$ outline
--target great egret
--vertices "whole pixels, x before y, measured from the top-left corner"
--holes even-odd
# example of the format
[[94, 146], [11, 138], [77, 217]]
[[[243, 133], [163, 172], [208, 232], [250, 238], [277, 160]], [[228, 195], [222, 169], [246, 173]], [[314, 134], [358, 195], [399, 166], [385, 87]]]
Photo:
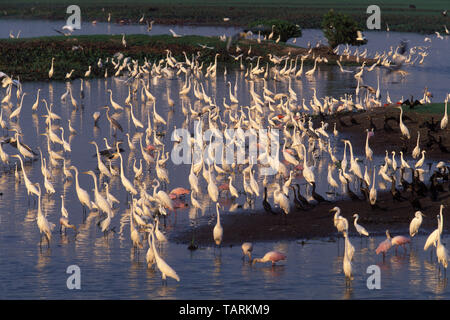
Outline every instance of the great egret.
[[110, 103], [112, 107], [116, 110], [123, 110], [124, 108], [114, 101], [113, 100], [112, 95], [112, 91], [113, 90], [109, 89], [106, 91], [110, 93]]
[[25, 184], [25, 186], [27, 190], [27, 195], [34, 194], [37, 196], [40, 196], [40, 191], [36, 188], [34, 184], [31, 183], [26, 174], [22, 158], [21, 159], [20, 155], [12, 155], [12, 157], [15, 157], [19, 159], [21, 164], [21, 169], [23, 176]]
[[216, 207], [217, 219], [216, 224], [213, 230], [213, 237], [214, 241], [217, 246], [220, 246], [221, 243], [223, 238], [223, 228], [221, 225], [219, 207], [220, 209], [220, 204], [218, 203], [216, 203]]
[[448, 100], [446, 98], [445, 103], [445, 112], [443, 118], [441, 119], [440, 126], [441, 130], [443, 130], [447, 127], [448, 121], [447, 108], [447, 104]]
[[236, 188], [233, 186], [232, 181], [232, 177], [231, 175], [227, 178], [229, 178], [229, 187], [230, 195], [235, 198], [238, 198], [239, 196], [239, 194]]
[[69, 217], [68, 212], [64, 205], [64, 195], [61, 195], [61, 209], [60, 226], [61, 226], [60, 230], [61, 232], [63, 227], [65, 233], [67, 228], [72, 228], [76, 233], [77, 229], [76, 226], [69, 223]]
[[55, 58], [53, 56], [51, 62], [51, 67], [48, 74], [50, 80], [53, 76], [54, 72], [54, 62]]
[[111, 179], [112, 177], [111, 173], [110, 172], [104, 163], [102, 162], [97, 143], [94, 141], [89, 142], [89, 143], [94, 145], [96, 149], [97, 161], [97, 165], [100, 172], [102, 174], [106, 176]]
[[174, 279], [179, 283], [180, 279], [176, 272], [166, 263], [164, 259], [161, 258], [156, 249], [154, 236], [154, 232], [152, 231], [150, 235], [152, 239], [151, 240], [152, 247], [153, 249], [154, 257], [156, 261], [157, 267], [161, 273], [162, 278], [163, 282], [165, 279], [167, 284], [167, 279], [165, 278], [170, 277]]
[[416, 211], [415, 214], [415, 216], [410, 223], [409, 230], [410, 236], [413, 237], [417, 234], [420, 227], [421, 226], [424, 214], [420, 211]]
[[[448, 251], [445, 247], [441, 242], [441, 232], [439, 229], [437, 240], [436, 251], [436, 255], [438, 259], [438, 263], [442, 263], [442, 264], [445, 269], [445, 273], [447, 268], [449, 256]], [[437, 216], [438, 222], [439, 223], [440, 218], [441, 217]]]
[[401, 106], [399, 106], [400, 112], [399, 124], [402, 135], [403, 135], [409, 139], [410, 139], [410, 134], [408, 128], [404, 125], [402, 117], [403, 117], [403, 110]]
[[437, 239], [440, 233], [442, 233], [443, 227], [443, 214], [442, 216], [444, 206], [442, 205], [440, 205], [440, 212], [438, 222], [438, 228], [433, 231], [428, 237], [424, 246], [424, 250], [426, 251], [432, 245], [436, 246], [437, 242]]
[[122, 155], [120, 154], [118, 146], [117, 147], [117, 152], [119, 153], [120, 163], [120, 176], [122, 184], [126, 190], [128, 192], [132, 194], [133, 195], [137, 195], [137, 191], [134, 186], [126, 177], [124, 173], [123, 160]]
[[83, 189], [79, 186], [78, 174], [78, 170], [75, 166], [71, 166], [68, 168], [75, 171], [75, 172], [76, 192], [79, 200], [83, 207], [83, 211], [85, 211], [86, 206], [89, 210], [92, 210], [92, 205], [91, 203], [89, 194]]
[[112, 208], [110, 204], [103, 196], [99, 191], [98, 188], [97, 181], [97, 177], [95, 173], [91, 170], [82, 173], [90, 175], [93, 179], [94, 183], [94, 187], [95, 203], [100, 210], [107, 214], [112, 216], [113, 215], [112, 210]]
[[353, 280], [352, 271], [352, 265], [351, 261], [353, 256], [354, 248], [351, 244], [348, 238], [347, 232], [343, 233], [345, 241], [344, 254], [343, 265], [343, 269], [346, 279], [346, 285], [349, 281]]
[[343, 233], [344, 231], [347, 232], [348, 230], [348, 220], [340, 215], [341, 214], [341, 210], [339, 207], [335, 207], [329, 211], [330, 213], [335, 212], [333, 220], [334, 221], [334, 225], [336, 228], [338, 232]]
[[55, 224], [49, 222], [45, 216], [42, 212], [41, 205], [41, 191], [40, 186], [37, 182], [36, 184], [38, 191], [38, 208], [37, 221], [38, 229], [39, 227], [41, 237], [40, 238], [40, 244], [41, 246], [42, 239], [42, 235], [43, 233], [46, 237], [48, 244], [48, 248], [50, 245], [50, 243], [52, 235], [51, 233], [55, 226]]
[[359, 219], [359, 215], [358, 214], [354, 214], [353, 217], [355, 218], [354, 221], [354, 225], [356, 230], [360, 235], [360, 236], [364, 235], [365, 236], [369, 236], [369, 234], [365, 228], [357, 223], [358, 219]]

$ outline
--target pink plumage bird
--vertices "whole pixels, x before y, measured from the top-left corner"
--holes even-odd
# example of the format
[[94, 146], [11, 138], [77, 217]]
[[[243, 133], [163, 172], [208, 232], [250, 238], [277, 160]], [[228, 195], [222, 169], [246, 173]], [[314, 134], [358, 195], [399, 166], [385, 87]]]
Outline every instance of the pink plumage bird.
[[385, 255], [387, 252], [392, 246], [391, 237], [389, 233], [389, 230], [386, 230], [386, 234], [387, 238], [382, 242], [379, 244], [376, 250], [376, 254], [382, 253], [383, 255], [383, 262], [385, 258]]
[[411, 240], [409, 237], [401, 236], [396, 236], [391, 239], [392, 246], [395, 246], [396, 254], [397, 252], [397, 248], [398, 246], [402, 246], [406, 253], [406, 250], [405, 245], [411, 242]]
[[178, 187], [172, 190], [171, 191], [169, 195], [172, 200], [184, 195], [189, 194], [190, 192], [190, 190], [180, 187]]
[[257, 262], [265, 263], [266, 262], [272, 262], [272, 265], [275, 265], [276, 262], [287, 259], [286, 258], [286, 255], [277, 251], [269, 251], [271, 252], [267, 252], [262, 258], [257, 258], [253, 259], [253, 264], [255, 264]]

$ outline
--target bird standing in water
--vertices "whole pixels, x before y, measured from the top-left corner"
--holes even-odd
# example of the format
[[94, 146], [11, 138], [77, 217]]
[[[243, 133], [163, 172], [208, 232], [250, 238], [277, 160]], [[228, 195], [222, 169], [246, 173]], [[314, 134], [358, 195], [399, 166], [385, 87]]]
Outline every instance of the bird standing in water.
[[241, 247], [243, 255], [242, 259], [244, 260], [246, 255], [247, 256], [248, 256], [250, 262], [252, 261], [252, 257], [251, 256], [253, 248], [253, 244], [250, 242], [244, 242]]
[[286, 259], [286, 257], [284, 254], [277, 251], [269, 251], [271, 252], [267, 252], [262, 258], [257, 258], [253, 259], [252, 264], [259, 262], [263, 263], [270, 262], [272, 263], [272, 266], [274, 266], [276, 262], [281, 261]]

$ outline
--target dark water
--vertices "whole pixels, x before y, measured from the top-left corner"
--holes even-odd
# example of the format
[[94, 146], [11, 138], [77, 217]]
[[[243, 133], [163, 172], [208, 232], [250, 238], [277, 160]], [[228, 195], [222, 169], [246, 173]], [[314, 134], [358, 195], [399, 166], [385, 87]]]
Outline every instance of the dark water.
[[[85, 244], [77, 244], [71, 236], [61, 239], [58, 235], [51, 249], [40, 254], [35, 242], [31, 244], [14, 236], [7, 237], [2, 226], [1, 246], [2, 254], [0, 292], [1, 299], [183, 299], [375, 299], [449, 299], [448, 279], [439, 274], [434, 252], [431, 262], [429, 252], [423, 252], [424, 235], [413, 239], [412, 249], [407, 248], [407, 254], [400, 247], [397, 253], [392, 248], [385, 260], [375, 254], [375, 247], [385, 238], [377, 237], [360, 240], [358, 236], [350, 238], [356, 250], [353, 260], [354, 277], [350, 287], [346, 287], [342, 266], [343, 258], [343, 242], [337, 243], [324, 240], [310, 240], [304, 245], [294, 242], [256, 243], [253, 253], [255, 257], [261, 257], [266, 252], [274, 249], [287, 254], [287, 260], [273, 267], [269, 264], [250, 264], [242, 261], [240, 247], [224, 248], [219, 251], [209, 247], [190, 253], [185, 246], [169, 243], [163, 246], [161, 255], [178, 272], [181, 282], [169, 279], [167, 286], [162, 286], [159, 272], [146, 267], [143, 254], [138, 260], [133, 257], [128, 239], [124, 241], [117, 239], [106, 241], [100, 237], [91, 239]], [[66, 281], [69, 276], [66, 272], [67, 266], [77, 264], [81, 270], [81, 290], [67, 290]], [[381, 289], [367, 289], [367, 279], [372, 275], [366, 271], [372, 264], [380, 267]]]
[[[393, 250], [382, 265], [382, 258], [375, 255], [374, 250], [383, 237], [373, 238], [361, 244], [359, 238], [350, 238], [357, 250], [354, 259], [355, 278], [350, 290], [346, 289], [342, 266], [342, 241], [339, 254], [337, 244], [319, 240], [310, 242], [303, 246], [296, 242], [256, 243], [253, 256], [261, 256], [269, 250], [276, 249], [287, 254], [288, 260], [277, 267], [242, 264], [240, 247], [222, 248], [220, 255], [213, 247], [203, 248], [191, 254], [184, 245], [169, 243], [162, 246], [161, 256], [180, 274], [181, 282], [177, 283], [170, 278], [168, 287], [161, 286], [160, 271], [147, 270], [145, 263], [146, 244], [138, 259], [133, 254], [129, 231], [129, 209], [126, 203], [126, 195], [118, 177], [113, 178], [109, 183], [111, 193], [121, 201], [110, 224], [117, 230], [106, 241], [96, 224], [100, 218], [96, 212], [89, 213], [87, 219], [83, 224], [82, 208], [75, 193], [74, 183], [65, 181], [60, 165], [51, 169], [56, 195], [42, 198], [42, 207], [49, 221], [57, 224], [49, 251], [45, 245], [39, 250], [39, 232], [36, 222], [37, 209], [34, 197], [27, 197], [23, 181], [19, 184], [14, 178], [14, 157], [11, 166], [3, 166], [0, 184], [1, 199], [0, 208], [0, 298], [135, 298], [168, 299], [180, 298], [217, 299], [287, 299], [448, 298], [446, 284], [437, 278], [437, 264], [429, 261], [429, 254], [423, 251], [424, 236], [415, 239], [411, 250], [405, 255], [392, 256]], [[41, 97], [54, 105], [53, 109], [63, 120], [54, 122], [65, 128], [64, 138], [68, 140], [68, 118], [77, 132], [70, 140], [72, 152], [65, 157], [81, 171], [96, 170], [95, 147], [87, 142], [95, 140], [103, 150], [105, 137], [111, 145], [114, 139], [102, 106], [110, 104], [107, 89], [113, 89], [113, 99], [123, 106], [128, 90], [120, 78], [86, 80], [84, 84], [85, 99], [80, 98], [80, 80], [71, 81], [74, 96], [84, 107], [75, 111], [69, 102], [61, 103], [60, 96], [64, 93], [66, 84], [59, 82], [31, 82], [23, 84], [23, 91], [27, 93], [18, 124], [23, 134], [20, 140], [36, 149], [39, 145], [48, 161], [46, 138], [41, 135], [45, 130], [45, 109], [42, 102], [36, 115], [29, 111], [35, 100], [37, 89], [41, 88]], [[374, 87], [379, 74], [383, 93], [388, 89], [392, 100], [414, 93], [417, 97], [426, 85], [434, 94], [436, 100], [442, 101], [448, 90], [449, 59], [441, 59], [449, 50], [448, 38], [439, 40], [433, 38], [432, 49], [423, 65], [410, 67], [411, 74], [402, 80], [386, 75], [380, 68], [365, 74], [364, 81]], [[169, 137], [174, 127], [182, 128], [185, 119], [180, 110], [182, 104], [196, 103], [192, 93], [183, 102], [178, 93], [185, 79], [150, 79], [150, 90], [157, 100], [157, 112], [167, 120], [167, 126], [157, 129], [166, 133], [162, 139], [170, 156], [173, 144]], [[292, 88], [301, 99], [311, 100], [313, 86], [317, 91], [317, 97], [332, 96], [338, 98], [346, 93], [353, 93], [356, 82], [352, 75], [340, 73], [337, 68], [320, 66], [316, 75], [310, 79], [292, 79]], [[210, 205], [204, 181], [200, 173], [199, 178], [202, 182], [202, 194], [196, 197], [204, 204], [202, 210], [178, 209], [167, 217], [165, 231], [169, 237], [174, 232], [189, 229], [193, 224], [202, 223], [215, 224], [215, 210]], [[238, 98], [241, 105], [250, 105], [249, 82], [244, 79], [244, 72], [228, 70], [227, 78], [220, 71], [216, 79], [204, 81], [205, 91], [220, 104], [228, 93], [227, 81], [238, 84]], [[135, 130], [128, 108], [118, 115], [118, 120], [134, 141], [137, 151], [130, 153], [124, 134], [118, 134], [124, 142], [125, 175], [132, 181], [134, 159], [141, 159], [138, 138], [143, 129]], [[189, 165], [174, 165], [169, 158], [167, 165], [170, 181], [166, 191], [178, 187], [188, 188]], [[371, 50], [389, 50], [389, 46], [396, 45], [406, 34], [367, 33]], [[66, 237], [58, 233], [62, 194], [71, 222], [80, 228], [77, 237], [70, 229]], [[382, 290], [368, 290], [366, 286], [366, 267], [378, 263], [382, 271]], [[74, 263], [82, 269], [81, 291], [68, 290], [66, 286], [66, 268]], [[319, 192], [325, 195], [328, 159], [316, 160], [316, 175]], [[147, 127], [147, 113], [153, 106], [140, 100], [140, 90], [133, 103], [134, 113]], [[33, 183], [39, 182], [43, 189], [43, 177], [40, 170], [40, 160], [26, 166], [27, 175]], [[80, 186], [89, 191], [93, 200], [93, 182], [91, 177], [80, 173]], [[269, 81], [268, 88], [275, 92], [287, 92], [289, 83]], [[250, 206], [242, 195], [236, 202], [248, 210], [261, 208], [261, 196]], [[147, 185], [147, 193], [152, 193], [151, 182], [155, 178], [154, 165], [143, 180]], [[297, 44], [318, 37], [317, 31], [306, 32]], [[8, 119], [10, 112], [17, 107], [14, 89], [12, 110], [3, 106], [3, 119]], [[94, 129], [92, 114], [96, 111], [102, 112], [98, 127]], [[331, 137], [338, 158], [342, 158], [342, 146]], [[223, 213], [227, 214], [234, 205], [222, 198]], [[423, 35], [409, 35], [413, 45], [423, 41]], [[233, 180], [238, 189], [242, 189], [242, 176], [238, 173]], [[168, 94], [175, 101], [175, 109], [171, 110], [166, 102]], [[10, 155], [18, 152], [6, 144], [3, 149]], [[218, 184], [227, 183], [227, 178], [217, 176]], [[254, 91], [261, 92], [263, 83], [257, 82]], [[382, 164], [382, 158], [375, 158], [374, 165]], [[305, 180], [300, 176], [294, 179], [302, 185]], [[192, 131], [193, 123], [184, 124]], [[21, 26], [37, 22], [21, 22]], [[6, 92], [1, 88], [0, 99]], [[188, 197], [184, 202], [190, 204]]]

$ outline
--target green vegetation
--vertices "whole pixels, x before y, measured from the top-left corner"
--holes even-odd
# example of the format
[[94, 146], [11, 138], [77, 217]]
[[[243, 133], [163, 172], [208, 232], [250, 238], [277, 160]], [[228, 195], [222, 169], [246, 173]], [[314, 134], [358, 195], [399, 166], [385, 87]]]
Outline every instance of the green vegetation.
[[445, 104], [443, 103], [430, 103], [432, 104], [428, 104], [416, 106], [412, 109], [408, 107], [403, 107], [404, 112], [415, 112], [423, 114], [431, 114], [442, 115], [444, 114], [444, 110]]
[[[166, 57], [166, 49], [170, 50], [175, 58], [179, 61], [185, 61], [184, 51], [189, 59], [194, 55], [199, 55], [199, 61], [204, 63], [205, 67], [214, 62], [215, 54], [219, 52], [218, 61], [220, 66], [238, 67], [241, 63], [230, 56], [236, 47], [232, 46], [229, 53], [226, 49], [226, 42], [222, 41], [218, 37], [186, 36], [177, 38], [167, 35], [150, 36], [146, 35], [126, 35], [127, 48], [122, 45], [122, 36], [98, 35], [86, 35], [84, 36], [61, 36], [30, 38], [8, 39], [0, 40], [0, 70], [15, 77], [19, 76], [21, 80], [47, 80], [52, 58], [55, 56], [53, 80], [64, 80], [65, 76], [71, 69], [75, 69], [72, 78], [83, 77], [89, 66], [92, 66], [91, 77], [103, 77], [106, 70], [97, 68], [97, 62], [100, 57], [103, 62], [118, 52], [138, 61], [142, 65], [145, 59], [151, 63], [157, 62], [161, 59]], [[251, 46], [253, 55], [261, 57], [260, 66], [270, 62], [268, 58], [269, 53], [279, 56], [284, 56], [290, 53], [292, 57], [306, 54], [308, 49], [281, 43], [276, 44], [271, 41], [264, 41], [259, 44], [254, 40], [242, 39], [235, 43], [246, 53]], [[312, 48], [315, 55], [326, 56], [330, 64], [335, 64], [338, 57], [329, 51], [328, 47]], [[112, 64], [107, 64], [108, 74], [112, 76], [115, 72]], [[358, 64], [351, 59], [342, 63], [345, 65]], [[305, 64], [313, 64], [312, 59], [305, 61]], [[374, 59], [367, 59], [367, 63], [375, 63]], [[214, 49], [203, 48], [199, 45], [205, 45]], [[248, 61], [244, 60], [244, 64], [248, 66]]]
[[335, 49], [334, 48], [341, 44], [357, 45], [361, 45], [367, 43], [367, 40], [361, 41], [357, 39], [357, 31], [363, 29], [357, 23], [346, 14], [336, 13], [331, 9], [324, 17], [322, 23], [322, 29], [326, 38], [331, 48]]
[[254, 22], [249, 25], [250, 30], [254, 33], [260, 32], [262, 36], [267, 36], [269, 37], [272, 33], [272, 40], [276, 40], [279, 36], [281, 42], [285, 42], [291, 38], [302, 37], [302, 32], [300, 26], [290, 22], [284, 20], [274, 19], [269, 20], [259, 20]]
[[[260, 0], [256, 3], [250, 0], [231, 0], [224, 2], [209, 0], [132, 0], [125, 2], [121, 0], [101, 0], [97, 1], [79, 0], [75, 3], [80, 6], [83, 21], [106, 21], [109, 11], [112, 15], [112, 23], [121, 21], [135, 23], [144, 15], [148, 18], [164, 24], [195, 24], [247, 26], [251, 21], [279, 18], [300, 25], [303, 29], [310, 28], [321, 28], [321, 22], [324, 15], [331, 9], [347, 14], [353, 19], [364, 26], [368, 16], [366, 12], [367, 6], [374, 4], [373, 1], [365, 0], [356, 1], [324, 0], [318, 2], [310, 0]], [[410, 31], [428, 33], [436, 31], [443, 32], [443, 25], [450, 25], [450, 17], [445, 17], [440, 13], [448, 7], [448, 0], [396, 0], [395, 2], [387, 0], [381, 0], [376, 3], [381, 9], [382, 27], [384, 31], [387, 22], [391, 31]], [[74, 1], [64, 0], [41, 1], [37, 0], [16, 0], [16, 1], [0, 3], [0, 17], [10, 17], [56, 19], [67, 19], [66, 8]], [[416, 8], [409, 8], [412, 2]], [[224, 22], [225, 16], [231, 19]]]

